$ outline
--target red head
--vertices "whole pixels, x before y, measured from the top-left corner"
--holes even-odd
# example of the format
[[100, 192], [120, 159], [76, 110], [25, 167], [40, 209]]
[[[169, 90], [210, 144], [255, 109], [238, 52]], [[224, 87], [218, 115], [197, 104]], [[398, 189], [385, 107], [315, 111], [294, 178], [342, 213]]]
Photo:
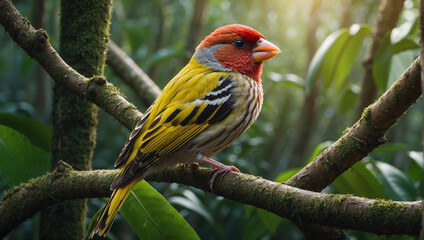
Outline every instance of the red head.
[[228, 71], [233, 70], [244, 74], [258, 81], [259, 81], [263, 61], [273, 57], [280, 52], [279, 48], [267, 41], [263, 35], [254, 29], [250, 27], [238, 24], [234, 24], [221, 27], [217, 29], [205, 38], [198, 47], [195, 54], [195, 58], [209, 67], [213, 68], [218, 71]]

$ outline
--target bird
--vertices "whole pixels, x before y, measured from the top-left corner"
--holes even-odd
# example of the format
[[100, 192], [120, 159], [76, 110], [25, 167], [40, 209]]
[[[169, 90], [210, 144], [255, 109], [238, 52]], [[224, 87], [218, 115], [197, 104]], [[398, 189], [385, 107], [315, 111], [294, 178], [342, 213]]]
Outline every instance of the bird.
[[227, 166], [210, 158], [234, 142], [241, 134], [247, 130], [256, 119], [261, 109], [263, 100], [263, 93], [261, 79], [262, 63], [278, 54], [280, 50], [277, 46], [265, 39], [263, 35], [251, 27], [239, 24], [233, 24], [220, 27], [204, 38], [197, 47], [188, 64], [166, 85], [161, 93], [139, 121], [131, 133], [114, 165], [115, 168], [123, 167], [109, 188], [113, 191], [109, 200], [99, 216], [91, 234], [91, 239], [96, 233], [100, 236], [106, 236], [110, 230], [114, 219], [123, 203], [136, 183], [140, 181], [150, 173], [181, 164], [198, 163], [206, 163], [212, 165], [214, 169], [210, 182], [210, 187], [212, 191], [217, 176], [233, 171], [240, 172], [235, 166]]

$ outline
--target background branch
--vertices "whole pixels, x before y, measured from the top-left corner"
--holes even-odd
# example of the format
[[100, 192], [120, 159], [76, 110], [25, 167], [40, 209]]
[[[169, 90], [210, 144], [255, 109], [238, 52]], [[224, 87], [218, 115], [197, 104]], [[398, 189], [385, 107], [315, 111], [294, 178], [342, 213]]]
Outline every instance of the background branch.
[[111, 40], [108, 44], [107, 62], [108, 66], [112, 69], [115, 74], [122, 79], [125, 83], [131, 87], [137, 96], [143, 103], [147, 107], [151, 105], [161, 92], [161, 90], [150, 78], [133, 60], [129, 57]]
[[[255, 176], [239, 173], [231, 172], [224, 177], [216, 180], [215, 189], [216, 193], [228, 199], [265, 209], [286, 218], [307, 223], [317, 223], [342, 228], [349, 228], [381, 234], [402, 234], [419, 235], [422, 209], [421, 202], [396, 202], [388, 200], [373, 200], [346, 195], [339, 195], [319, 193], [294, 188], [283, 184], [270, 181]], [[8, 192], [4, 198], [0, 200], [0, 237], [4, 237], [11, 230], [27, 218], [50, 205], [70, 199], [107, 197], [110, 193], [109, 186], [114, 177], [118, 174], [118, 170], [74, 171], [68, 164], [60, 162], [56, 170], [32, 181], [21, 185]], [[198, 168], [191, 172], [190, 166], [181, 166], [152, 174], [145, 180], [163, 182], [176, 182], [192, 186], [208, 192], [211, 170], [206, 168]]]

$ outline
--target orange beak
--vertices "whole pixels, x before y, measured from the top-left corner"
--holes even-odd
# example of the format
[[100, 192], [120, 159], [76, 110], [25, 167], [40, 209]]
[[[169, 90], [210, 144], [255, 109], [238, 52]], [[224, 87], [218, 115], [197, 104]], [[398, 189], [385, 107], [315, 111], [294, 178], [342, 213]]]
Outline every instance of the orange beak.
[[262, 38], [261, 38], [257, 41], [256, 45], [257, 44], [252, 50], [252, 54], [255, 62], [261, 62], [269, 59], [273, 57], [279, 53], [280, 49], [276, 46], [270, 42]]

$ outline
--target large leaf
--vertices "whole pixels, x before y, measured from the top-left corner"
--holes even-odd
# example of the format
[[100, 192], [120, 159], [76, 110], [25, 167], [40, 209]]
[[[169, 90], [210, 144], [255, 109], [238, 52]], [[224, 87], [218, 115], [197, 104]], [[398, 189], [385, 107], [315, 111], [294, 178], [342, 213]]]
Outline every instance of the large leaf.
[[414, 186], [413, 182], [408, 178], [406, 174], [401, 171], [397, 168], [387, 163], [382, 162], [378, 161], [374, 161], [374, 167], [370, 169], [373, 173], [379, 180], [382, 183], [388, 198], [393, 200], [400, 201], [413, 201], [418, 199], [418, 195], [417, 191]]
[[263, 225], [259, 217], [260, 216], [254, 216], [254, 217], [250, 219], [245, 228], [245, 231], [243, 235], [243, 240], [253, 240], [260, 239], [268, 232], [267, 228]]
[[354, 24], [348, 29], [341, 29], [328, 36], [318, 50], [311, 61], [308, 71], [306, 81], [306, 92], [309, 93], [320, 73], [322, 73], [324, 84], [327, 87], [336, 82], [336, 87], [340, 88], [343, 84], [347, 76], [351, 69], [357, 55], [362, 46], [362, 42], [366, 36], [370, 35], [372, 29], [367, 25], [362, 25]]
[[290, 169], [283, 172], [276, 177], [275, 182], [282, 182], [286, 181], [296, 174], [298, 172], [302, 169], [298, 168], [295, 168], [297, 169]]
[[385, 198], [386, 196], [384, 189], [382, 185], [378, 180], [366, 167], [363, 162], [358, 162], [350, 168], [341, 175], [333, 182], [333, 186], [341, 193], [346, 193], [353, 194], [357, 196], [371, 198]]
[[371, 28], [366, 25], [361, 25], [355, 24], [350, 27], [348, 31], [337, 40], [328, 52], [326, 58], [325, 56], [324, 64], [322, 69], [324, 82], [327, 88], [331, 84], [335, 82], [335, 86], [339, 89], [343, 84], [352, 67], [353, 64], [362, 46], [364, 38], [371, 34]]
[[48, 154], [41, 149], [35, 146], [23, 135], [17, 131], [4, 125], [0, 125], [0, 178], [9, 186], [14, 186], [27, 181], [32, 178], [39, 176], [43, 174], [50, 169], [50, 159]]
[[338, 108], [340, 113], [342, 114], [346, 114], [348, 112], [353, 110], [359, 97], [360, 92], [360, 88], [356, 85], [351, 84], [343, 90], [341, 98], [338, 104]]
[[168, 200], [170, 203], [174, 205], [178, 205], [194, 212], [201, 216], [207, 220], [210, 225], [214, 224], [214, 221], [212, 216], [210, 212], [197, 196], [191, 191], [186, 189], [183, 193], [184, 197], [182, 196], [174, 196], [169, 198]]
[[[394, 59], [394, 55], [407, 50], [418, 49], [419, 45], [417, 42], [417, 35], [415, 34], [418, 30], [416, 17], [398, 27], [393, 29], [390, 33], [385, 36], [379, 46], [375, 55], [372, 69], [375, 82], [379, 90], [383, 92], [387, 90], [396, 79], [400, 76], [399, 72], [406, 69], [404, 66], [406, 64], [410, 65], [411, 61], [410, 59], [408, 63], [404, 62], [406, 56], [398, 55], [399, 59]], [[399, 61], [401, 61], [401, 65], [399, 67]], [[392, 70], [393, 68], [397, 69]]]
[[392, 44], [391, 44], [389, 35], [386, 35], [381, 42], [379, 47], [375, 55], [374, 60], [372, 67], [372, 70], [375, 83], [379, 90], [383, 92], [386, 90], [388, 78], [390, 70], [391, 59], [392, 53]]
[[279, 225], [283, 220], [284, 219], [268, 211], [261, 209], [257, 209], [257, 213], [263, 225], [270, 231], [274, 233]]
[[406, 22], [402, 24], [398, 27], [393, 29], [390, 35], [390, 37], [391, 43], [395, 44], [404, 40], [410, 36], [413, 35], [415, 35], [416, 32], [418, 32], [418, 25], [417, 16], [415, 16], [415, 17]]
[[408, 166], [408, 175], [413, 181], [418, 182], [422, 185], [422, 181], [421, 180], [423, 176], [424, 162], [423, 157], [423, 153], [421, 152], [411, 151], [407, 153], [409, 154], [408, 155], [412, 160]]
[[50, 128], [45, 124], [34, 119], [28, 118], [24, 118], [9, 114], [4, 113], [0, 113], [0, 124], [7, 126], [16, 130], [27, 137], [31, 142], [34, 145], [48, 152], [50, 151], [51, 139], [52, 134]]
[[389, 35], [386, 35], [383, 39], [377, 51], [374, 59], [373, 68], [373, 76], [376, 84], [379, 90], [383, 92], [387, 90], [401, 75], [409, 66], [411, 62], [415, 59], [414, 52], [409, 50], [418, 48], [418, 44], [410, 39], [405, 39], [393, 45], [392, 44], [389, 39]]
[[320, 153], [330, 146], [334, 142], [330, 141], [326, 141], [321, 143], [314, 149], [314, 151], [310, 157], [309, 158], [308, 163], [313, 161]]
[[186, 221], [166, 200], [166, 199], [145, 181], [144, 180], [135, 185], [132, 192], [123, 205], [120, 212], [136, 233], [140, 239], [200, 239], [196, 233]]
[[411, 50], [406, 50], [408, 51], [403, 50], [403, 51], [396, 54], [392, 56], [392, 59], [390, 67], [389, 77], [387, 83], [386, 90], [390, 88], [392, 85], [406, 70], [415, 59], [416, 57], [415, 52], [417, 51]]
[[308, 70], [306, 80], [306, 93], [309, 94], [319, 75], [321, 71], [321, 67], [323, 63], [325, 57], [327, 53], [337, 39], [346, 34], [347, 30], [345, 29], [341, 29], [335, 32], [334, 32], [327, 37], [317, 51], [311, 61]]
[[292, 87], [299, 88], [303, 89], [305, 85], [305, 81], [299, 76], [295, 74], [290, 73], [286, 74], [282, 74], [274, 72], [270, 72], [269, 76], [267, 77], [271, 80], [275, 82], [281, 82], [287, 84], [287, 85]]

